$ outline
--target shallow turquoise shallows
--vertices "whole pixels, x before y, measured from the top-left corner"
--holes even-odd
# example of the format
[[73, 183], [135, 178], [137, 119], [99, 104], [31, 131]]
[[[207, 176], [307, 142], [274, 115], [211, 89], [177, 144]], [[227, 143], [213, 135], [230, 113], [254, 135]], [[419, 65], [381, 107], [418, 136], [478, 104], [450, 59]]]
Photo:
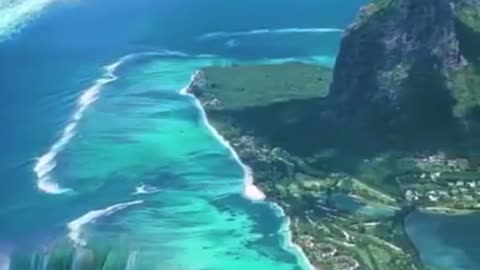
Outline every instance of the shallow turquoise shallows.
[[[31, 264], [33, 255], [35, 268], [53, 269], [63, 260], [68, 262], [69, 268], [82, 269], [87, 265], [96, 265], [96, 260], [102, 260], [100, 269], [116, 268], [141, 269], [245, 269], [250, 266], [259, 269], [308, 269], [308, 263], [289, 243], [286, 221], [280, 211], [267, 202], [254, 202], [242, 196], [243, 184], [243, 172], [231, 152], [212, 135], [192, 97], [179, 94], [188, 83], [194, 71], [202, 66], [231, 64], [231, 61], [211, 56], [181, 56], [174, 52], [129, 54], [105, 67], [101, 76], [90, 84], [78, 98], [78, 103], [53, 145], [35, 163], [36, 183], [39, 189], [56, 199], [50, 206], [53, 210], [67, 207], [71, 208], [66, 228], [66, 239], [74, 248], [65, 255], [60, 255], [66, 244], [57, 239], [51, 246], [29, 254], [28, 250], [17, 251], [11, 258], [11, 264], [14, 269], [23, 267], [27, 256]], [[103, 251], [94, 251], [103, 246]]]
[[105, 86], [97, 103], [85, 116], [85, 120], [80, 125], [78, 136], [72, 142], [72, 146], [65, 150], [65, 157], [58, 168], [67, 168], [57, 173], [73, 182], [64, 184], [73, 189], [71, 197], [76, 193], [103, 201], [105, 206], [120, 203], [136, 201], [140, 204], [130, 206], [108, 223], [89, 234], [87, 224], [84, 233], [85, 240], [95, 242], [97, 232], [99, 238], [111, 234], [112, 239], [118, 238], [118, 232], [110, 233], [112, 226], [129, 233], [120, 240], [129, 242], [130, 253], [136, 252], [136, 263], [131, 265], [131, 269], [152, 269], [151, 267], [178, 267], [182, 269], [244, 269], [249, 266], [258, 269], [294, 269], [300, 264], [294, 255], [285, 250], [285, 235], [279, 232], [282, 221], [267, 204], [253, 203], [242, 197], [242, 172], [227, 150], [209, 133], [190, 97], [182, 96], [178, 93], [189, 81], [191, 75], [196, 68], [211, 64], [215, 59], [156, 58], [144, 59], [140, 56], [136, 63], [136, 59], [128, 61], [118, 68], [118, 80]]

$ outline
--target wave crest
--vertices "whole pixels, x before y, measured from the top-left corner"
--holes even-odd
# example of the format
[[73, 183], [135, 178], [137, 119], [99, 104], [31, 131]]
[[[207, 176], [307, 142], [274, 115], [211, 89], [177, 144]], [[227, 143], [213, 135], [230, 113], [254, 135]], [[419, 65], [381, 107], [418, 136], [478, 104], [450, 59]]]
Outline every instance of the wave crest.
[[[48, 150], [38, 158], [33, 170], [36, 175], [37, 181], [37, 186], [41, 191], [52, 194], [60, 194], [71, 191], [71, 189], [61, 187], [57, 182], [53, 174], [53, 171], [57, 165], [56, 158], [59, 153], [61, 153], [70, 141], [76, 134], [78, 125], [89, 107], [97, 101], [103, 88], [108, 84], [114, 82], [119, 78], [115, 74], [122, 65], [128, 62], [139, 58], [153, 56], [164, 56], [187, 57], [192, 57], [184, 52], [167, 50], [163, 50], [158, 52], [146, 52], [129, 54], [120, 58], [115, 62], [109, 65], [103, 67], [103, 72], [100, 78], [95, 80], [91, 86], [83, 90], [81, 95], [78, 99], [75, 109], [66, 125], [63, 129], [60, 136]], [[194, 56], [195, 57], [212, 57], [209, 55]]]
[[56, 0], [0, 0], [0, 42], [6, 40], [10, 38], [14, 35], [20, 32], [22, 28], [26, 26], [28, 22], [32, 20], [36, 17], [47, 7]]
[[54, 143], [47, 152], [39, 157], [33, 169], [37, 177], [37, 187], [44, 192], [54, 194], [62, 194], [71, 190], [67, 188], [63, 188], [56, 182], [52, 173], [56, 166], [56, 157], [65, 147], [76, 134], [77, 127], [88, 107], [96, 101], [99, 97], [100, 92], [106, 84], [116, 80], [118, 78], [114, 75], [115, 69], [109, 69], [108, 66], [104, 68], [105, 71], [100, 79], [95, 80], [91, 86], [84, 90], [82, 95], [78, 98], [76, 108], [69, 121], [63, 130], [59, 138]]
[[285, 28], [281, 29], [257, 29], [248, 31], [232, 32], [215, 32], [207, 33], [202, 35], [197, 38], [199, 40], [206, 40], [218, 38], [228, 38], [246, 36], [256, 35], [273, 34], [285, 34], [302, 33], [313, 34], [336, 33], [341, 33], [345, 30], [337, 28]]
[[131, 206], [143, 203], [142, 199], [141, 200], [133, 201], [125, 203], [121, 203], [117, 204], [101, 209], [97, 210], [93, 210], [74, 220], [68, 223], [67, 226], [69, 230], [68, 236], [76, 245], [83, 246], [87, 244], [86, 240], [81, 237], [83, 227], [88, 224], [93, 222], [102, 217], [109, 216], [130, 206]]
[[266, 196], [254, 183], [253, 173], [251, 168], [242, 162], [238, 154], [230, 144], [209, 122], [205, 110], [198, 99], [192, 94], [188, 91], [193, 83], [195, 78], [199, 73], [195, 72], [187, 86], [185, 88], [181, 89], [179, 93], [182, 95], [189, 96], [194, 99], [195, 105], [201, 113], [201, 117], [205, 125], [216, 139], [229, 150], [232, 156], [238, 164], [239, 164], [243, 171], [244, 179], [243, 183], [244, 187], [243, 195], [247, 198], [253, 201], [261, 201], [265, 200]]

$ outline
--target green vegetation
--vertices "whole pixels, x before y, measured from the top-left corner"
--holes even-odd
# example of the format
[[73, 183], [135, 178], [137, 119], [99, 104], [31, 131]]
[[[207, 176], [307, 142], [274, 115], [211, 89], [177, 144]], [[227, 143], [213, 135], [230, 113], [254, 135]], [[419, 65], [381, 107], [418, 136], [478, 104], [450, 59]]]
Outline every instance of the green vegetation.
[[480, 7], [473, 5], [475, 4], [470, 4], [465, 1], [458, 1], [457, 6], [457, 11], [458, 17], [461, 21], [472, 29], [477, 32], [480, 32]]
[[[370, 270], [406, 270], [417, 269], [415, 259], [411, 256], [416, 253], [410, 250], [410, 245], [403, 232], [396, 229], [395, 219], [393, 215], [370, 215], [360, 210], [352, 212], [337, 211], [330, 203], [335, 197], [334, 193], [327, 191], [332, 189], [332, 185], [336, 182], [333, 175], [331, 178], [301, 181], [297, 184], [290, 183], [278, 184], [267, 190], [272, 199], [282, 203], [290, 217], [294, 220], [292, 227], [296, 241], [304, 249], [314, 265], [321, 269], [335, 270], [340, 269], [357, 269], [355, 265]], [[318, 204], [305, 204], [305, 202], [318, 200]], [[367, 205], [374, 201], [366, 201]], [[277, 188], [283, 191], [278, 192]]]
[[209, 83], [205, 91], [214, 96], [221, 101], [221, 107], [225, 110], [236, 110], [251, 107], [266, 106], [270, 104], [296, 100], [325, 97], [328, 93], [328, 89], [331, 79], [331, 70], [319, 66], [293, 62], [276, 65], [258, 65], [250, 66], [238, 65], [227, 67], [210, 67], [203, 69]]
[[[325, 270], [348, 269], [385, 270], [416, 270], [425, 269], [416, 256], [416, 251], [403, 230], [403, 219], [411, 210], [418, 208], [453, 213], [480, 208], [480, 181], [480, 168], [474, 161], [476, 157], [467, 155], [461, 158], [442, 153], [398, 148], [373, 148], [360, 138], [368, 138], [370, 134], [356, 135], [354, 140], [342, 139], [343, 133], [335, 129], [328, 130], [318, 118], [328, 87], [328, 80], [320, 80], [312, 85], [305, 81], [330, 74], [326, 70], [309, 65], [293, 64], [229, 67], [225, 68], [213, 67], [202, 70], [206, 79], [206, 87], [195, 92], [207, 109], [211, 123], [227, 138], [243, 160], [253, 169], [256, 182], [269, 198], [279, 204], [292, 219], [292, 228], [295, 240], [306, 252], [312, 263]], [[398, 67], [390, 78], [394, 81], [407, 74], [404, 68]], [[297, 144], [306, 146], [308, 151], [298, 152], [291, 146]], [[317, 143], [328, 139], [330, 133], [334, 139], [328, 144]], [[299, 68], [300, 72], [290, 73], [291, 68]], [[210, 106], [215, 99], [218, 106]], [[289, 72], [291, 77], [286, 77], [284, 72]], [[307, 143], [310, 135], [313, 143]]]
[[478, 49], [480, 46], [480, 7], [469, 4], [465, 1], [458, 1], [456, 8], [456, 12], [458, 20], [456, 23], [456, 30], [459, 40], [460, 49], [463, 55], [466, 59], [467, 65], [459, 70], [454, 70], [450, 72], [451, 82], [454, 97], [457, 103], [454, 109], [455, 116], [460, 117], [464, 117], [468, 115], [472, 109], [480, 106], [480, 52]]
[[359, 12], [355, 21], [351, 26], [354, 29], [358, 29], [368, 23], [370, 18], [374, 15], [380, 12], [386, 11], [388, 7], [393, 4], [395, 0], [372, 0], [370, 4], [368, 4], [361, 8], [360, 12]]
[[472, 65], [461, 70], [454, 72], [453, 77], [453, 84], [455, 88], [454, 94], [457, 101], [457, 103], [454, 109], [454, 114], [458, 117], [463, 117], [467, 115], [469, 111], [480, 105], [480, 71], [474, 66]]

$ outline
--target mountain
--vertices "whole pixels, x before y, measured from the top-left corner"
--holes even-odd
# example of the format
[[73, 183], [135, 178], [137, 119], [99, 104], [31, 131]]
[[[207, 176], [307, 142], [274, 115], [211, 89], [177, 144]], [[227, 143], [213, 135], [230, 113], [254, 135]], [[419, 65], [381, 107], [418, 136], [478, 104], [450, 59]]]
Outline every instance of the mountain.
[[358, 18], [346, 31], [336, 63], [331, 90], [331, 98], [336, 100], [338, 114], [348, 118], [357, 118], [364, 115], [368, 122], [382, 125], [387, 128], [392, 128], [397, 132], [407, 129], [432, 130], [439, 132], [446, 129], [471, 128], [478, 124], [480, 97], [480, 33], [480, 0], [376, 0], [361, 9]]

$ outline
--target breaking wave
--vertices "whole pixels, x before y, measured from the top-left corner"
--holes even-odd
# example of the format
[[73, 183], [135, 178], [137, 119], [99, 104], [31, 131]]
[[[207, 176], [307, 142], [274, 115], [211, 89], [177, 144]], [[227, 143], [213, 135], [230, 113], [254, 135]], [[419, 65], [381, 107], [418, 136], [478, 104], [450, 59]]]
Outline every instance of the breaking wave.
[[[157, 52], [147, 52], [130, 54], [123, 57], [111, 64], [103, 67], [103, 73], [101, 77], [93, 82], [91, 86], [82, 91], [82, 95], [78, 99], [75, 109], [66, 125], [63, 129], [59, 138], [53, 144], [46, 153], [42, 154], [38, 159], [33, 169], [37, 179], [37, 186], [41, 191], [52, 194], [59, 194], [71, 191], [70, 189], [61, 187], [56, 180], [53, 173], [57, 163], [56, 160], [57, 155], [63, 151], [66, 146], [75, 135], [77, 131], [78, 126], [86, 111], [99, 97], [102, 90], [106, 85], [118, 79], [115, 73], [120, 66], [125, 63], [142, 57], [155, 56], [165, 56], [190, 57], [190, 55], [176, 51], [165, 50]], [[195, 57], [210, 57], [208, 54]]]
[[82, 238], [82, 230], [84, 226], [99, 219], [99, 218], [109, 216], [130, 206], [131, 206], [143, 203], [142, 199], [135, 201], [117, 204], [101, 209], [97, 210], [93, 210], [78, 218], [68, 223], [67, 226], [69, 230], [68, 236], [72, 241], [76, 245], [80, 246], [84, 246], [87, 244], [86, 240]]
[[91, 86], [84, 90], [82, 95], [78, 98], [76, 108], [67, 124], [62, 131], [61, 135], [54, 143], [47, 152], [39, 157], [34, 167], [34, 171], [37, 177], [37, 185], [39, 189], [47, 193], [58, 194], [69, 191], [69, 189], [61, 187], [55, 180], [52, 172], [56, 166], [56, 157], [65, 147], [75, 135], [79, 123], [88, 107], [94, 103], [99, 97], [100, 92], [106, 84], [116, 80], [117, 78], [114, 73], [117, 67], [129, 59], [125, 57], [116, 62], [111, 65], [104, 67], [104, 72], [101, 78], [95, 80]]
[[285, 28], [283, 29], [257, 29], [248, 31], [234, 32], [213, 32], [204, 34], [198, 37], [198, 40], [205, 40], [219, 38], [230, 38], [235, 37], [256, 35], [275, 34], [281, 34], [304, 33], [312, 34], [337, 33], [341, 33], [345, 30], [337, 28]]
[[312, 270], [316, 269], [311, 263], [306, 255], [300, 246], [296, 243], [293, 240], [292, 230], [290, 229], [291, 223], [291, 219], [286, 214], [284, 210], [278, 204], [274, 203], [270, 203], [270, 205], [274, 211], [278, 214], [278, 216], [285, 219], [285, 221], [279, 232], [285, 235], [283, 245], [285, 249], [289, 250], [301, 258], [303, 262], [305, 262], [307, 269]]
[[0, 0], [0, 42], [8, 39], [19, 32], [29, 22], [40, 14], [42, 10], [43, 10], [52, 3], [56, 0]]
[[186, 87], [180, 90], [181, 95], [189, 96], [194, 99], [195, 105], [198, 109], [200, 111], [202, 120], [213, 136], [223, 145], [230, 151], [235, 161], [239, 164], [243, 171], [244, 177], [244, 190], [243, 195], [247, 198], [253, 201], [262, 201], [265, 199], [265, 195], [258, 187], [254, 185], [254, 181], [252, 169], [242, 162], [240, 158], [237, 153], [226, 139], [209, 123], [206, 113], [203, 107], [200, 102], [193, 94], [189, 93], [189, 89], [191, 86], [197, 74], [195, 73]]
[[[257, 187], [254, 183], [253, 171], [249, 166], [243, 163], [238, 154], [230, 144], [209, 122], [205, 110], [198, 99], [194, 95], [189, 92], [189, 88], [190, 88], [196, 75], [195, 73], [191, 78], [191, 79], [188, 85], [180, 91], [180, 94], [192, 97], [195, 101], [195, 106], [200, 110], [202, 119], [206, 126], [211, 132], [213, 136], [229, 150], [236, 161], [241, 167], [244, 173], [243, 194], [248, 200], [263, 202], [266, 200], [266, 196], [261, 189]], [[269, 202], [269, 204], [278, 215], [285, 220], [282, 227], [279, 232], [285, 236], [283, 245], [285, 249], [290, 251], [302, 259], [305, 265], [306, 269], [312, 270], [316, 269], [310, 262], [300, 246], [293, 242], [292, 232], [290, 228], [291, 222], [290, 218], [286, 216], [285, 212], [278, 204]]]

